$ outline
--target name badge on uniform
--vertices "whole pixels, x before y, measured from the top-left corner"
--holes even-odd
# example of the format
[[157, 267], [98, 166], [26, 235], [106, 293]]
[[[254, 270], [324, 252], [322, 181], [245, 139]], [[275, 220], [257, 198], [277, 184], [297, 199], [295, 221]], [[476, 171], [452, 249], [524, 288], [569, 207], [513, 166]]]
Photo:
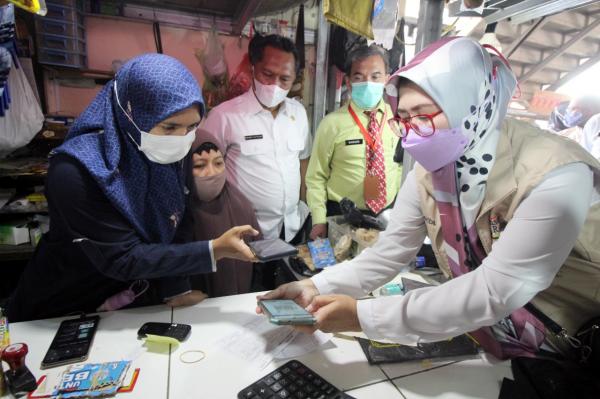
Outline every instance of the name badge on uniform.
[[347, 140], [345, 141], [345, 145], [349, 146], [350, 145], [359, 145], [363, 143], [363, 139], [350, 139], [352, 140]]
[[244, 136], [244, 138], [246, 141], [253, 140], [263, 139], [263, 135], [262, 134], [258, 134], [256, 135], [250, 135]]
[[501, 226], [497, 216], [496, 215], [492, 215], [491, 217], [490, 215], [490, 230], [492, 239], [496, 240], [500, 237], [501, 231]]

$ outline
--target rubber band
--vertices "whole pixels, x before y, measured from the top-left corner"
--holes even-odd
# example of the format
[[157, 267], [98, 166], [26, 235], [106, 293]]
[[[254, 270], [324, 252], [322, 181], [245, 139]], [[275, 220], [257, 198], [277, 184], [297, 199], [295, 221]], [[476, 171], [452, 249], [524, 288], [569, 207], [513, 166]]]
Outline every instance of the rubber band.
[[[182, 352], [179, 356], [179, 358], [182, 363], [190, 364], [197, 363], [203, 360], [206, 356], [205, 352], [201, 350], [188, 350], [184, 352]], [[194, 360], [185, 359], [185, 354], [195, 353], [201, 356], [197, 359], [191, 358]]]

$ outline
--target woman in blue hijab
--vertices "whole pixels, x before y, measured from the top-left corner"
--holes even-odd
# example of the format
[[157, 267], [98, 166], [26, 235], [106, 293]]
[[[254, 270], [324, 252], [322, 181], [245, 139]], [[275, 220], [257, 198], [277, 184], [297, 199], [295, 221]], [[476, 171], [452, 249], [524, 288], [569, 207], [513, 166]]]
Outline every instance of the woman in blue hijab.
[[205, 112], [201, 91], [194, 77], [180, 62], [171, 57], [158, 54], [145, 54], [131, 60], [121, 68], [115, 78], [106, 85], [71, 128], [65, 143], [51, 153], [46, 188], [51, 223], [49, 233], [43, 237], [34, 256], [8, 303], [8, 320], [17, 321], [58, 316], [78, 311], [114, 310], [125, 306], [147, 304], [160, 300], [172, 305], [189, 305], [200, 301], [203, 297], [200, 292], [191, 291], [187, 275], [215, 272], [217, 260], [224, 257], [253, 261], [253, 255], [241, 237], [258, 233], [249, 226], [235, 227], [214, 240], [171, 245], [184, 212], [185, 196], [188, 191], [184, 184], [183, 158], [188, 154], [195, 137], [195, 130]]

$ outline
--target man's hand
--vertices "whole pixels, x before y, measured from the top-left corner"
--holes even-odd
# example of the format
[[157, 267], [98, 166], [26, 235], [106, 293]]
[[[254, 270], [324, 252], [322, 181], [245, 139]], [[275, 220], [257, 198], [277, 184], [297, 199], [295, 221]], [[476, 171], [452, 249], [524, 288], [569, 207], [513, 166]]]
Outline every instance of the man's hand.
[[315, 224], [313, 226], [309, 236], [311, 240], [315, 240], [318, 238], [326, 238], [327, 236], [327, 225], [325, 224]]
[[[274, 299], [292, 299], [301, 306], [305, 308], [310, 304], [314, 297], [316, 297], [320, 293], [310, 279], [304, 279], [306, 280], [297, 281], [285, 284], [280, 286], [274, 290], [263, 295], [257, 296], [257, 300]], [[256, 313], [262, 313], [262, 309], [257, 306]]]
[[214, 255], [217, 261], [222, 258], [229, 258], [252, 262], [258, 261], [243, 239], [244, 236], [257, 236], [259, 233], [249, 225], [234, 227], [225, 232], [218, 238], [213, 240], [212, 245]]
[[166, 302], [167, 305], [173, 307], [192, 306], [199, 303], [208, 297], [208, 295], [201, 291], [197, 290], [194, 290], [186, 294], [177, 296], [171, 299]]

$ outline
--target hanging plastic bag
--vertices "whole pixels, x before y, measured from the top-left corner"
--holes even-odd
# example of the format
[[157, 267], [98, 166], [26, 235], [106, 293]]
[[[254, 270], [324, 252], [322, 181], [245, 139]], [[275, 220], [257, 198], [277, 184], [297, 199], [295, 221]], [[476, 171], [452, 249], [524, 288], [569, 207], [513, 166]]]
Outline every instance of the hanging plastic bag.
[[5, 116], [0, 118], [0, 158], [4, 157], [16, 149], [28, 144], [31, 140], [41, 129], [43, 125], [44, 116], [33, 91], [28, 81], [22, 68], [18, 68], [13, 64], [8, 76], [8, 83], [11, 93], [11, 100], [10, 108], [5, 112]]
[[375, 0], [374, 2], [372, 20], [372, 27], [374, 39], [373, 42], [381, 45], [388, 50], [392, 48], [396, 31], [397, 24], [398, 4], [398, 0]]
[[44, 16], [46, 15], [47, 11], [45, 0], [10, 0], [8, 1], [23, 9], [32, 13]]
[[208, 34], [206, 41], [206, 45], [204, 49], [196, 49], [195, 54], [198, 61], [201, 64], [205, 78], [203, 86], [203, 92], [208, 110], [226, 99], [228, 88], [228, 70], [224, 55], [223, 47], [220, 41], [215, 27], [214, 26]]

